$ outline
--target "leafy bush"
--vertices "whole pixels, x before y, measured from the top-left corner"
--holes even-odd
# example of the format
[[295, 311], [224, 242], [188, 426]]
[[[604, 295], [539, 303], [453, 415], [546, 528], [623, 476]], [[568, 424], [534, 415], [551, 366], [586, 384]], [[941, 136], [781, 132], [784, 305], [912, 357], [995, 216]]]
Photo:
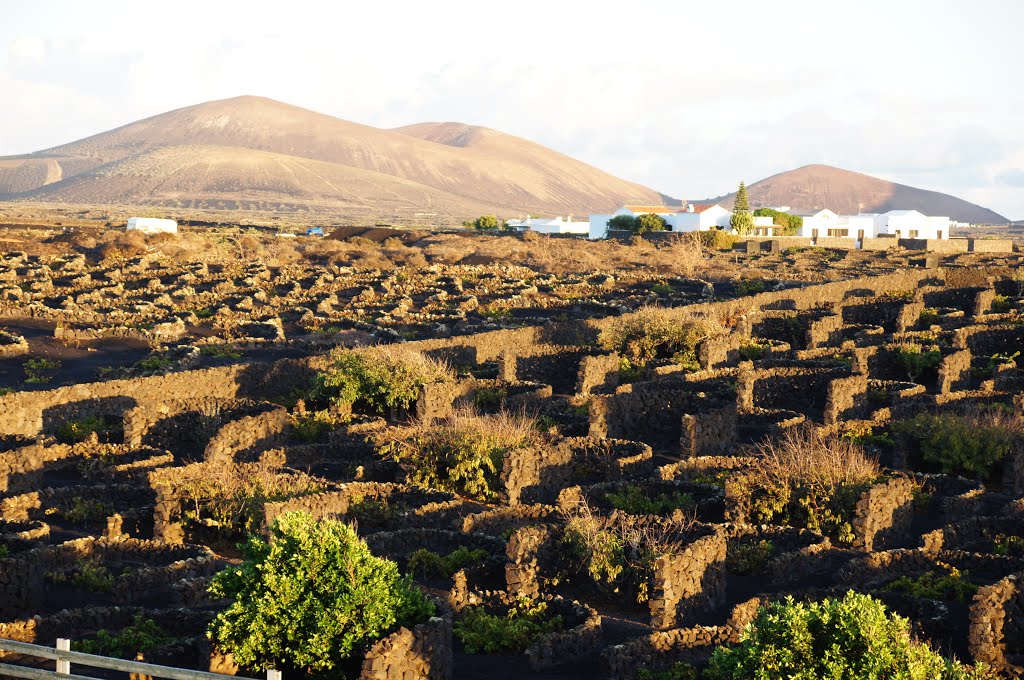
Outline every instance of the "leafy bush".
[[919, 376], [936, 370], [940, 365], [942, 358], [942, 353], [937, 345], [926, 346], [915, 342], [906, 342], [896, 347], [896, 362], [906, 370], [909, 378], [912, 382], [916, 382]]
[[216, 597], [233, 599], [232, 604], [211, 622], [208, 635], [220, 650], [232, 653], [241, 666], [261, 670], [271, 668], [300, 670], [310, 673], [337, 672], [338, 666], [399, 626], [411, 627], [434, 614], [434, 605], [401, 574], [394, 562], [374, 556], [352, 528], [338, 521], [315, 521], [309, 513], [295, 512], [279, 516], [271, 528], [269, 544], [251, 537], [245, 547], [248, 559], [241, 567], [230, 568], [216, 575], [209, 591]]
[[340, 422], [338, 418], [325, 409], [302, 414], [293, 415], [291, 419], [292, 430], [296, 439], [302, 442], [313, 442], [318, 440], [326, 433], [336, 428]]
[[53, 372], [61, 368], [62, 364], [61, 360], [51, 360], [44, 358], [30, 358], [25, 361], [22, 366], [26, 376], [25, 382], [31, 384], [42, 384], [51, 381], [53, 377]]
[[499, 387], [492, 388], [484, 387], [477, 389], [474, 395], [474, 405], [478, 408], [487, 410], [499, 408], [507, 397], [507, 388]]
[[362, 351], [342, 350], [332, 353], [329, 367], [316, 377], [314, 387], [315, 396], [329, 399], [334, 404], [360, 404], [375, 412], [383, 413], [391, 409], [408, 409], [419, 398], [422, 387], [427, 384], [452, 380], [453, 376], [447, 367], [414, 351], [405, 351], [394, 349], [370, 348]]
[[922, 326], [930, 326], [940, 322], [941, 316], [936, 308], [924, 308], [919, 316], [918, 323]]
[[882, 603], [868, 596], [851, 592], [842, 599], [827, 599], [820, 602], [798, 603], [791, 597], [761, 609], [752, 624], [743, 632], [738, 646], [716, 648], [704, 674], [705, 680], [774, 680], [788, 678], [795, 680], [904, 678], [908, 680], [966, 680], [986, 677], [983, 670], [972, 670], [953, 660], [946, 659], [911, 637], [909, 620], [896, 615], [890, 615]]
[[883, 590], [904, 592], [915, 597], [949, 601], [964, 602], [973, 597], [979, 587], [969, 580], [969, 572], [960, 570], [946, 563], [938, 562], [937, 566], [942, 571], [929, 571], [915, 577], [904, 576], [890, 582], [884, 586]]
[[61, 517], [74, 524], [84, 524], [104, 520], [114, 512], [114, 506], [105, 502], [93, 499], [85, 499], [80, 496], [74, 496], [71, 500], [71, 505], [59, 511]]
[[765, 282], [761, 279], [744, 279], [737, 282], [735, 286], [735, 291], [737, 295], [742, 296], [751, 295], [763, 292], [765, 289]]
[[880, 469], [876, 460], [867, 455], [863, 448], [849, 441], [821, 434], [812, 426], [788, 430], [781, 438], [764, 442], [759, 447], [756, 465], [747, 472], [732, 476], [726, 484], [736, 486], [740, 497], [748, 497], [748, 513], [762, 523], [780, 523], [804, 527], [821, 532], [842, 543], [852, 543], [854, 537], [851, 524], [856, 502], [863, 491], [880, 476]]
[[670, 513], [677, 509], [691, 509], [697, 504], [692, 494], [679, 491], [651, 496], [644, 488], [637, 484], [628, 484], [617, 492], [608, 492], [607, 498], [614, 508], [635, 515], [660, 515]]
[[469, 565], [480, 562], [489, 556], [488, 550], [478, 549], [471, 550], [465, 546], [461, 546], [452, 552], [443, 556], [427, 549], [419, 549], [410, 556], [408, 564], [408, 572], [414, 572], [421, 571], [424, 577], [431, 576], [443, 578], [451, 578], [455, 573]]
[[215, 358], [237, 359], [241, 356], [240, 352], [228, 348], [220, 345], [203, 345], [200, 349], [201, 356]]
[[488, 230], [496, 230], [502, 224], [497, 217], [493, 215], [484, 215], [477, 218], [473, 223], [474, 228], [481, 231]]
[[731, 572], [739, 574], [749, 574], [759, 572], [774, 553], [775, 546], [772, 541], [765, 539], [751, 541], [740, 541], [730, 542], [727, 547], [726, 563], [727, 569]]
[[570, 571], [585, 572], [596, 585], [611, 592], [630, 591], [638, 602], [645, 602], [649, 598], [648, 576], [657, 557], [664, 554], [672, 554], [681, 549], [682, 538], [678, 526], [643, 523], [627, 516], [602, 517], [593, 513], [585, 502], [566, 515], [566, 525], [562, 540], [563, 550], [561, 554]]
[[720, 229], [711, 229], [702, 231], [694, 232], [695, 237], [701, 245], [707, 248], [719, 250], [730, 250], [738, 240], [737, 236]]
[[689, 664], [681, 661], [676, 663], [668, 669], [661, 671], [655, 671], [644, 668], [637, 669], [636, 680], [699, 680], [699, 673], [696, 668]]
[[764, 345], [752, 340], [750, 342], [740, 347], [738, 351], [741, 358], [748, 361], [755, 361], [761, 359], [768, 348], [768, 345]]
[[996, 295], [993, 300], [991, 308], [992, 312], [997, 314], [1009, 312], [1012, 308], [1012, 303], [1008, 296], [1002, 295]]
[[47, 579], [54, 583], [65, 583], [94, 592], [101, 593], [111, 592], [114, 587], [115, 580], [113, 575], [106, 567], [91, 560], [84, 560], [73, 569], [66, 572], [50, 572], [46, 574]]
[[683, 363], [696, 362], [696, 349], [700, 343], [723, 332], [721, 326], [705, 318], [683, 318], [666, 309], [654, 307], [643, 307], [635, 313], [615, 319], [601, 331], [598, 341], [602, 348], [616, 351], [634, 367], [643, 367], [655, 359], [670, 359]]
[[667, 228], [667, 223], [665, 219], [659, 215], [651, 213], [645, 213], [636, 217], [634, 229], [634, 233], [640, 234], [658, 231], [665, 231]]
[[1024, 555], [1024, 537], [1002, 534], [997, 534], [993, 539], [993, 552], [998, 555], [1008, 555], [1019, 556]]
[[91, 434], [99, 434], [107, 432], [109, 427], [104, 418], [95, 416], [87, 416], [82, 418], [69, 421], [63, 424], [58, 428], [57, 435], [62, 441], [71, 442], [82, 442], [88, 439]]
[[979, 409], [958, 414], [920, 414], [909, 420], [892, 422], [891, 427], [893, 432], [907, 437], [916, 442], [925, 461], [940, 465], [943, 472], [949, 474], [963, 474], [984, 479], [990, 478], [999, 463], [1008, 457], [1024, 440], [1024, 423], [1020, 418], [995, 409]]
[[468, 653], [473, 654], [482, 652], [490, 654], [507, 651], [522, 652], [542, 635], [563, 630], [563, 621], [560, 615], [550, 615], [547, 611], [547, 603], [542, 601], [535, 602], [522, 596], [517, 603], [511, 606], [505, 616], [489, 614], [481, 607], [468, 607], [460, 620], [453, 626], [453, 633], [464, 645]]
[[95, 639], [77, 640], [73, 642], [73, 650], [84, 653], [119, 658], [134, 658], [136, 654], [173, 643], [177, 639], [168, 633], [152, 619], [144, 619], [142, 614], [138, 614], [133, 618], [133, 622], [114, 635], [104, 629], [97, 632]]
[[174, 360], [168, 356], [164, 355], [153, 355], [136, 362], [135, 367], [144, 372], [149, 373], [157, 373], [165, 370], [169, 368], [174, 364]]
[[390, 440], [381, 443], [381, 453], [388, 455], [408, 470], [410, 482], [419, 486], [454, 492], [477, 500], [488, 501], [496, 499], [499, 494], [499, 479], [505, 455], [513, 450], [525, 447], [536, 441], [539, 436], [533, 420], [522, 416], [514, 416], [504, 412], [494, 415], [477, 415], [471, 412], [457, 412], [441, 423], [415, 425], [392, 434]]

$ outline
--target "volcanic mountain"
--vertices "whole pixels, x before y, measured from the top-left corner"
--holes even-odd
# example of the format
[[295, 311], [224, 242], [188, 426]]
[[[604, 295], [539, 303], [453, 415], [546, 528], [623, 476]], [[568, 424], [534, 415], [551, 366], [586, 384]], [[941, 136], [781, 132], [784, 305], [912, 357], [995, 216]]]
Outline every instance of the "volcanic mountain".
[[78, 203], [155, 204], [179, 207], [288, 210], [320, 209], [338, 213], [415, 221], [415, 215], [439, 215], [460, 219], [486, 213], [504, 215], [609, 212], [626, 203], [661, 204], [666, 197], [535, 143], [490, 129], [456, 123], [425, 123], [389, 130], [362, 125], [260, 97], [244, 96], [178, 109], [67, 144], [23, 156], [0, 158], [0, 198]]
[[[808, 165], [763, 179], [747, 187], [751, 207], [789, 206], [794, 211], [817, 211], [825, 207], [839, 214], [882, 213], [895, 209], [915, 209], [927, 215], [947, 216], [956, 221], [984, 224], [1005, 224], [1008, 219], [988, 209], [949, 195], [894, 183], [867, 175], [825, 165]], [[731, 208], [735, 194], [706, 200]]]

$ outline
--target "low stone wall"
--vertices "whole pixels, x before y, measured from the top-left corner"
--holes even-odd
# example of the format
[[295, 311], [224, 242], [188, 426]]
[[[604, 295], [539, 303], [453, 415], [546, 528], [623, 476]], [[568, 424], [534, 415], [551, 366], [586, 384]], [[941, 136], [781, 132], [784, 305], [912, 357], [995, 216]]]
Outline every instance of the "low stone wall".
[[908, 250], [914, 250], [947, 253], [959, 253], [968, 252], [968, 239], [923, 239], [899, 238], [899, 246]]
[[404, 627], [373, 644], [363, 658], [360, 680], [408, 680], [412, 678], [428, 680], [449, 680], [453, 677], [452, 644], [452, 613], [444, 609], [439, 616], [433, 617], [425, 623], [416, 625], [410, 629]]
[[561, 489], [572, 483], [584, 480], [601, 481], [639, 474], [653, 470], [651, 447], [639, 442], [585, 437], [562, 439], [551, 446], [514, 450], [505, 455], [501, 479], [510, 504], [529, 503], [550, 503], [556, 500]]
[[858, 241], [854, 238], [820, 236], [813, 240], [815, 247], [846, 249], [855, 249]]
[[576, 386], [576, 393], [585, 396], [589, 395], [592, 390], [600, 388], [607, 390], [613, 390], [619, 383], [620, 358], [618, 353], [613, 352], [609, 354], [584, 356], [580, 361]]
[[960, 350], [944, 356], [938, 370], [938, 390], [940, 394], [947, 394], [951, 392], [969, 388], [971, 381], [971, 366], [972, 356], [970, 350]]
[[1009, 253], [1013, 252], [1014, 241], [1010, 239], [994, 239], [968, 238], [968, 252], [979, 253]]
[[868, 387], [868, 374], [859, 374], [848, 377], [834, 379], [829, 383], [823, 414], [824, 424], [829, 425], [837, 423], [843, 420], [856, 419], [864, 416], [867, 407], [866, 398]]
[[705, 607], [715, 607], [725, 599], [726, 577], [725, 562], [727, 545], [724, 531], [721, 527], [713, 526], [711, 534], [701, 537], [690, 543], [679, 553], [659, 556], [655, 562], [651, 581], [649, 605], [651, 614], [651, 625], [661, 628], [673, 627], [686, 612]]
[[696, 414], [683, 414], [680, 444], [680, 455], [686, 457], [713, 455], [727, 450], [735, 441], [737, 434], [738, 412], [736, 402], [729, 402], [717, 408], [711, 407]]
[[230, 422], [221, 427], [204, 449], [204, 461], [220, 463], [233, 461], [236, 455], [244, 451], [255, 453], [274, 447], [283, 441], [283, 435], [290, 425], [290, 418], [286, 408], [266, 403], [264, 413], [244, 417]]
[[905, 533], [908, 529], [913, 516], [913, 499], [914, 483], [908, 478], [900, 476], [892, 478], [874, 485], [863, 494], [856, 504], [855, 516], [851, 522], [854, 534], [854, 547], [868, 551], [875, 550], [877, 545]]
[[0, 329], [0, 359], [4, 359], [24, 355], [29, 352], [29, 347], [27, 341], [23, 336]]
[[968, 645], [974, 662], [987, 664], [1008, 677], [1021, 677], [1024, 673], [1022, 654], [1024, 650], [1021, 642], [1024, 637], [1024, 616], [1020, 615], [1024, 607], [1024, 593], [1021, 586], [1024, 573], [1015, 573], [991, 585], [979, 588], [970, 609], [970, 624], [968, 638]]

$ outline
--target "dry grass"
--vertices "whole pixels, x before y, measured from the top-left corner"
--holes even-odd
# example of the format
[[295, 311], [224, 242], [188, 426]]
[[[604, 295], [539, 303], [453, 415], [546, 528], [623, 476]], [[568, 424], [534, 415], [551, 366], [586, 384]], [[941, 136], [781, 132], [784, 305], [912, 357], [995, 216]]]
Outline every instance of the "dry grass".
[[834, 489], [871, 482], [879, 477], [881, 470], [877, 460], [866, 453], [860, 445], [833, 435], [825, 435], [812, 425], [788, 429], [780, 438], [767, 440], [758, 446], [757, 464], [748, 473], [755, 485], [765, 488], [794, 488], [800, 486]]

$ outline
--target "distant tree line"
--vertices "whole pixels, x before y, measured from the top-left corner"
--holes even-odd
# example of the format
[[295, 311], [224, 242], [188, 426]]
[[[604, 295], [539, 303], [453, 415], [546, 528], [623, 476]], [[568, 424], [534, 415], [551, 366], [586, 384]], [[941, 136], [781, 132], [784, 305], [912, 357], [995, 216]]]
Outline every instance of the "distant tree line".
[[636, 216], [628, 215], [619, 215], [611, 218], [607, 223], [608, 229], [613, 230], [629, 231], [635, 234], [639, 234], [667, 230], [667, 223], [665, 219], [658, 214], [647, 213]]

